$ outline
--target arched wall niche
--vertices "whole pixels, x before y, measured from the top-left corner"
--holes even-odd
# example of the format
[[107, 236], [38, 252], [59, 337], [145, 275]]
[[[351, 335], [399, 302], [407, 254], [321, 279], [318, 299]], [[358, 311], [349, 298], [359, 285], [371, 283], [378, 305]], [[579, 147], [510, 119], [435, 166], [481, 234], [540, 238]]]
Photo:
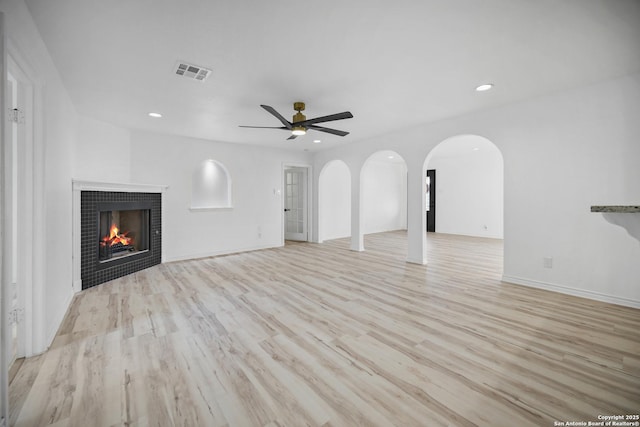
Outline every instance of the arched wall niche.
[[347, 237], [351, 235], [351, 171], [345, 162], [341, 160], [333, 160], [326, 163], [320, 173], [319, 178], [318, 194], [319, 200], [319, 242], [332, 239]]
[[227, 209], [232, 208], [232, 179], [226, 167], [220, 162], [213, 159], [207, 159], [196, 166], [192, 176], [192, 186], [191, 209], [197, 210], [218, 209]]

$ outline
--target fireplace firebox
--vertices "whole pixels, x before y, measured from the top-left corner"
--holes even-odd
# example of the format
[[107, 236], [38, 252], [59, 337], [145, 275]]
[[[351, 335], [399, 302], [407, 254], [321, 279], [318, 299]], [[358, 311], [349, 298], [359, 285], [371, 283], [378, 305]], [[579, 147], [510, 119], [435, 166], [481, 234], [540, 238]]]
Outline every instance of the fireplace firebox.
[[161, 194], [157, 193], [106, 191], [80, 191], [80, 245], [81, 257], [80, 268], [81, 288], [86, 289], [161, 263], [161, 225]]
[[99, 226], [99, 230], [97, 242], [98, 252], [98, 261], [102, 267], [112, 264], [108, 264], [126, 257], [137, 256], [149, 251], [149, 235], [151, 202], [125, 202], [123, 203], [98, 203], [97, 207]]

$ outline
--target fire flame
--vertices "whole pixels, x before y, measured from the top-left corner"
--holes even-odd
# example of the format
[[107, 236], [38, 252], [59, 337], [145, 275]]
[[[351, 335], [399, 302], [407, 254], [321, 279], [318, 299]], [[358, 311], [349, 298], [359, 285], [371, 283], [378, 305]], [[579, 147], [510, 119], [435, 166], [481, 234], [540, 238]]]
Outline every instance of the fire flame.
[[115, 223], [112, 223], [110, 229], [109, 236], [102, 237], [101, 244], [105, 245], [113, 246], [119, 243], [123, 245], [129, 245], [133, 244], [133, 238], [127, 236], [128, 231], [119, 235], [119, 229]]

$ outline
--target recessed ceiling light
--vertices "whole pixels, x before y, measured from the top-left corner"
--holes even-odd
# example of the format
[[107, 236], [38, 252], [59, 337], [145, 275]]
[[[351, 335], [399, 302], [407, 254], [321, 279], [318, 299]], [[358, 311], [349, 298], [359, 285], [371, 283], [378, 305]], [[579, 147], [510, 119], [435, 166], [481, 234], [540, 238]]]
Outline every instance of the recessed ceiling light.
[[322, 140], [317, 139], [313, 140], [314, 145], [315, 144], [318, 144], [322, 142], [320, 141]]
[[388, 158], [389, 159], [394, 159], [394, 156], [393, 155], [389, 155]]
[[154, 112], [152, 112], [148, 113], [149, 116], [155, 118], [161, 118], [162, 116], [162, 114]]
[[479, 91], [487, 91], [493, 88], [494, 85], [492, 84], [483, 84], [481, 85], [480, 85], [474, 90]]

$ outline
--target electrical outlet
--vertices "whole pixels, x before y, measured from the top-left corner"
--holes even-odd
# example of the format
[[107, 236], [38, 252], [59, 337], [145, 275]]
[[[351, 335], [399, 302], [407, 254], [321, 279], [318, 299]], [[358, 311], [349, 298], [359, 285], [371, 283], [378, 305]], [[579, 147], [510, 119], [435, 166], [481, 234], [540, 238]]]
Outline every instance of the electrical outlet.
[[551, 257], [544, 257], [543, 260], [543, 267], [546, 268], [550, 269], [553, 268], [553, 258]]

